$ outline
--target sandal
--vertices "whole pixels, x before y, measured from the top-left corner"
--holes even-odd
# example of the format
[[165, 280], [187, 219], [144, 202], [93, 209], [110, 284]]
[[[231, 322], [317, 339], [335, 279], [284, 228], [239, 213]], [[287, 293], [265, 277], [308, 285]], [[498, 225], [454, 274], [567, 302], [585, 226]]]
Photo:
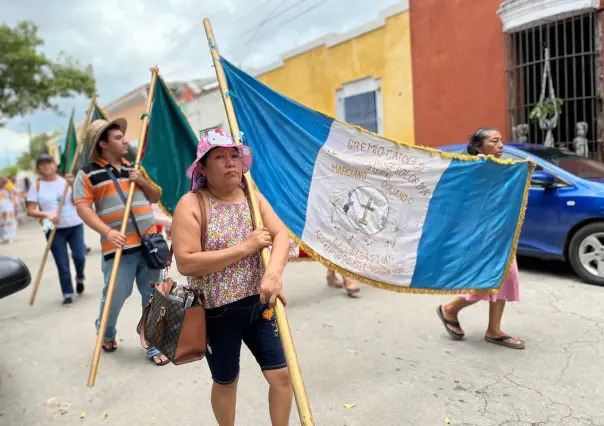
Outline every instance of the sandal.
[[[525, 344], [522, 340], [518, 339], [512, 337], [507, 335], [497, 338], [492, 338], [485, 335], [485, 341], [494, 344], [514, 349], [520, 350], [525, 348]], [[509, 342], [509, 340], [518, 340], [520, 343]]]
[[437, 313], [447, 332], [454, 340], [461, 340], [465, 337], [465, 333], [457, 333], [453, 331], [450, 327], [455, 327], [461, 329], [462, 328], [459, 322], [451, 321], [446, 319], [442, 310], [442, 305], [439, 305], [437, 309]]
[[353, 280], [346, 278], [344, 278], [344, 287], [349, 296], [353, 297], [353, 295], [360, 292], [360, 289]]
[[[106, 352], [111, 353], [109, 352], [114, 352], [118, 349], [117, 342], [115, 339], [111, 341], [104, 341], [102, 345], [102, 349]], [[104, 346], [107, 344], [111, 344], [111, 347]]]
[[[147, 351], [147, 358], [157, 366], [162, 366], [167, 364], [171, 361], [157, 349], [155, 348], [149, 348]], [[166, 358], [165, 360], [160, 359], [162, 356]]]
[[326, 277], [328, 287], [336, 288], [340, 288], [344, 287], [344, 283], [340, 280], [338, 278], [335, 274], [331, 275], [327, 275]]

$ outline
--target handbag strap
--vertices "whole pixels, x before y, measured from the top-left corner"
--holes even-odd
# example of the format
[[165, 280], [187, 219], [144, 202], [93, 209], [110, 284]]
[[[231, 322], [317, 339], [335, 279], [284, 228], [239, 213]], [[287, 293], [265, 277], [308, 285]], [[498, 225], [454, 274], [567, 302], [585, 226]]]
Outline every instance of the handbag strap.
[[199, 189], [196, 193], [200, 207], [200, 216], [201, 246], [201, 250], [206, 252], [206, 244], [207, 220], [206, 197], [204, 193]]
[[144, 349], [147, 349], [151, 346], [147, 342], [146, 335], [146, 331], [148, 320], [152, 305], [153, 299], [153, 295], [152, 295], [143, 311], [143, 314], [139, 323], [137, 332], [138, 331], [140, 338], [140, 343]]
[[[111, 169], [110, 164], [105, 168], [113, 183], [124, 205], [127, 205], [126, 197], [119, 184], [115, 175]], [[131, 207], [130, 212], [130, 219], [138, 235], [142, 240], [142, 234], [139, 228], [133, 212]]]
[[[160, 312], [160, 316], [157, 321], [155, 331], [151, 341], [151, 347], [157, 347], [157, 346], [159, 339], [160, 334], [164, 327], [166, 319], [165, 312], [165, 310], [163, 316]], [[161, 309], [165, 309], [163, 306]]]
[[[197, 196], [200, 208], [200, 215], [201, 247], [202, 251], [205, 251], [206, 247], [207, 218], [206, 199], [205, 194], [201, 191], [195, 191], [196, 196]], [[168, 256], [166, 260], [166, 269], [171, 265], [173, 258], [173, 245], [171, 243]]]

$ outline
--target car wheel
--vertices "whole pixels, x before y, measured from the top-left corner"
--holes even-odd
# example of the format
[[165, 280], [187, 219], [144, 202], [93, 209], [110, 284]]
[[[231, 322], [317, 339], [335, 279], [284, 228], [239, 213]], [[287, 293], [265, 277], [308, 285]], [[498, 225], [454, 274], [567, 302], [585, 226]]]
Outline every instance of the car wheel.
[[575, 272], [586, 282], [599, 285], [604, 285], [604, 223], [593, 223], [580, 228], [573, 236], [570, 243], [568, 256], [571, 264]]

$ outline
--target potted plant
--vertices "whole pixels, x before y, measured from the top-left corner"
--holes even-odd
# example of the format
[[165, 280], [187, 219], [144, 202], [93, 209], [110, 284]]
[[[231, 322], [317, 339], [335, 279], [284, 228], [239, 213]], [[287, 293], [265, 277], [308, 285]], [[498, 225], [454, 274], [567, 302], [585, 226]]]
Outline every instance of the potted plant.
[[552, 95], [552, 96], [546, 100], [537, 104], [531, 111], [529, 117], [531, 121], [539, 120], [538, 121], [540, 129], [546, 132], [546, 136], [543, 145], [547, 147], [554, 147], [555, 145], [554, 139], [552, 131], [557, 125], [559, 117], [561, 113], [561, 108], [563, 104], [562, 100], [556, 97]]
[[531, 121], [540, 120], [548, 120], [555, 116], [557, 111], [559, 115], [563, 104], [563, 100], [559, 98], [550, 99], [545, 100], [545, 102], [537, 104], [531, 111], [529, 117]]

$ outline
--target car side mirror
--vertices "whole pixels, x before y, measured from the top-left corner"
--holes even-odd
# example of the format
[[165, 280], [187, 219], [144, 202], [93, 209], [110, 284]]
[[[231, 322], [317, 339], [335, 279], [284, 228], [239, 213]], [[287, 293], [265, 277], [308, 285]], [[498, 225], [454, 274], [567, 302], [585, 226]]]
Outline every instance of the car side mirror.
[[546, 171], [541, 170], [533, 172], [531, 179], [531, 185], [546, 188], [554, 186], [556, 180], [556, 176]]
[[31, 282], [31, 275], [29, 270], [25, 264], [20, 260], [14, 257], [0, 256], [0, 298], [3, 298], [19, 291], [27, 287]]

